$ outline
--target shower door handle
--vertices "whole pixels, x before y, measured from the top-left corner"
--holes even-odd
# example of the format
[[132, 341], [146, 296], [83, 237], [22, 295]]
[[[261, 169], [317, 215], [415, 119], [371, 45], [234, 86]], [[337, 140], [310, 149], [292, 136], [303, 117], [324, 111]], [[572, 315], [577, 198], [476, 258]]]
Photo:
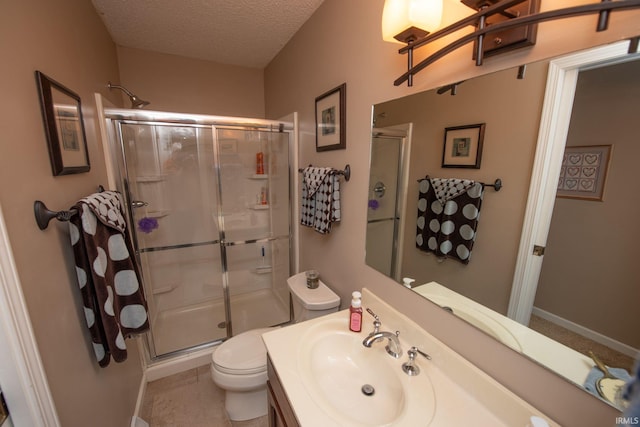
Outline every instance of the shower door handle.
[[131, 206], [134, 208], [139, 208], [144, 207], [148, 205], [148, 202], [135, 200], [131, 202]]
[[378, 198], [380, 198], [384, 197], [386, 191], [386, 187], [384, 183], [380, 181], [377, 181], [375, 185], [373, 191]]

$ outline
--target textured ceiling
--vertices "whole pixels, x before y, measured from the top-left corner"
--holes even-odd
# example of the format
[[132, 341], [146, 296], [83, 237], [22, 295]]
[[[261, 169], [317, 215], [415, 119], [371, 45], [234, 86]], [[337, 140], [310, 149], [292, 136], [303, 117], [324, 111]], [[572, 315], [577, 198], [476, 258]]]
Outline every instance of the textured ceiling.
[[323, 0], [91, 0], [94, 6], [102, 18], [115, 43], [121, 46], [208, 60], [220, 63], [263, 69], [321, 4]]

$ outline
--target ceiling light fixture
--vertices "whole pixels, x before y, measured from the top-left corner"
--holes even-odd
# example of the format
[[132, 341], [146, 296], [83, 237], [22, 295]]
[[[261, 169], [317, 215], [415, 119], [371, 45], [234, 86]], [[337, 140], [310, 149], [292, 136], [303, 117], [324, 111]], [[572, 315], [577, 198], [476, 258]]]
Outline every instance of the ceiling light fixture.
[[[536, 23], [598, 13], [596, 32], [605, 31], [608, 27], [611, 11], [636, 9], [640, 8], [640, 0], [603, 0], [599, 3], [589, 4], [542, 12], [538, 12], [539, 0], [461, 0], [465, 4], [479, 11], [433, 33], [424, 35], [405, 43], [408, 44], [399, 50], [399, 54], [407, 54], [409, 58], [407, 72], [393, 82], [397, 86], [405, 82], [411, 87], [413, 76], [434, 62], [466, 44], [475, 42], [474, 56], [477, 66], [482, 65], [484, 56], [492, 54], [497, 54], [535, 44]], [[476, 30], [461, 37], [435, 52], [414, 66], [413, 61], [413, 50], [460, 30], [468, 26], [475, 26]], [[519, 32], [512, 39], [513, 31]], [[493, 37], [487, 38], [487, 34]]]
[[[390, 42], [398, 42], [406, 44], [408, 48], [408, 69], [410, 70], [413, 65], [413, 55], [412, 45], [417, 40], [423, 38], [440, 26], [442, 15], [442, 0], [385, 0], [382, 18], [382, 32], [383, 40]], [[408, 80], [408, 85], [412, 86], [412, 76]]]

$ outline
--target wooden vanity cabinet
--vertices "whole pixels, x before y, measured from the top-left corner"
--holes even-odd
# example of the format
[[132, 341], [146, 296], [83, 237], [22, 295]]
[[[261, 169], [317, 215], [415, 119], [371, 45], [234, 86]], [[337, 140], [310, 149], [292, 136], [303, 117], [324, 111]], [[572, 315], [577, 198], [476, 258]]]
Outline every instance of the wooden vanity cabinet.
[[267, 380], [268, 398], [268, 413], [269, 427], [300, 427], [293, 410], [283, 388], [279, 378], [269, 356], [267, 360], [268, 382]]

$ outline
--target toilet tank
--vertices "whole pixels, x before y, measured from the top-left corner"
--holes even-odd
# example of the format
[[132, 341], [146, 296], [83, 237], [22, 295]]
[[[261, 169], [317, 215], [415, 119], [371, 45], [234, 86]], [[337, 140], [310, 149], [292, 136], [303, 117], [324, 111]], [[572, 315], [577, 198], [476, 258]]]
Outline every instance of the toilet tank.
[[293, 322], [296, 323], [322, 316], [331, 313], [338, 311], [340, 304], [340, 298], [325, 284], [320, 279], [318, 288], [313, 289], [307, 288], [305, 272], [303, 272], [287, 278], [287, 283], [290, 291], [293, 308]]

